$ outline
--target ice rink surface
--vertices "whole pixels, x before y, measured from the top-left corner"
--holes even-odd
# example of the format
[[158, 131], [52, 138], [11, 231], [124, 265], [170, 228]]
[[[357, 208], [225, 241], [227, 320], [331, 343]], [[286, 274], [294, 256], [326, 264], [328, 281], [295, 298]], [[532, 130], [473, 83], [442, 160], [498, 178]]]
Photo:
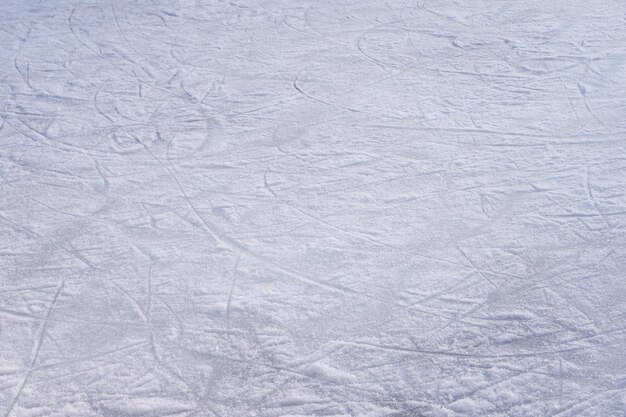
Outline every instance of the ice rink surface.
[[626, 3], [612, 0], [402, 1], [42, 1], [2, 0], [0, 14], [0, 417], [181, 416], [214, 417], [331, 417], [574, 416], [623, 417], [626, 413]]

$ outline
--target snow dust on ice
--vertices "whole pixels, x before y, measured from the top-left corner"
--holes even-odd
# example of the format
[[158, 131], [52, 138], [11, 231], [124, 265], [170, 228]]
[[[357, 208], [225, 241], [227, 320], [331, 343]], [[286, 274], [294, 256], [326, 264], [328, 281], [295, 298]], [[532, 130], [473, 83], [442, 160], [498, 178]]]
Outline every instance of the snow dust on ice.
[[626, 412], [626, 4], [616, 0], [319, 1], [3, 0], [0, 4], [0, 417], [183, 416], [213, 417], [624, 416]]

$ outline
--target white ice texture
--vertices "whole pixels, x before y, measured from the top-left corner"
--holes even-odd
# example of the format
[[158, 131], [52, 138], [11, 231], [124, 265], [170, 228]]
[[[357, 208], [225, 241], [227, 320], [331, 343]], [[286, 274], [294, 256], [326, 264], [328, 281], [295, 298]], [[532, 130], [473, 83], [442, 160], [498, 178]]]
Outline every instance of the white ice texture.
[[626, 3], [622, 0], [379, 0], [228, 0], [0, 0], [0, 417], [285, 417], [626, 416]]

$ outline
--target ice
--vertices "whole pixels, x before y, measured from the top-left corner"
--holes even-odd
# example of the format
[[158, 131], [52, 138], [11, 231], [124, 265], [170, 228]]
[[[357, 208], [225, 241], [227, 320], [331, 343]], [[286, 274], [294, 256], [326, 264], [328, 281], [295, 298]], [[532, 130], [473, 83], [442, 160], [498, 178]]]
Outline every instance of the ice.
[[219, 417], [352, 416], [357, 417], [478, 416], [571, 416], [624, 417], [626, 406], [626, 5], [620, 1], [332, 1], [54, 1], [2, 0], [0, 11], [0, 417], [184, 416]]

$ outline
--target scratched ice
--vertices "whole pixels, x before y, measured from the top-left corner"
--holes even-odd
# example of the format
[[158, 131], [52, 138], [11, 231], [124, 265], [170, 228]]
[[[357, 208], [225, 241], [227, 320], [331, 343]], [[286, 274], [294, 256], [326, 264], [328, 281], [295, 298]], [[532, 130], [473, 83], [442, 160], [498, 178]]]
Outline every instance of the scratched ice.
[[2, 0], [0, 4], [0, 417], [184, 416], [217, 417], [625, 416], [626, 410], [626, 4], [621, 0], [316, 1]]

